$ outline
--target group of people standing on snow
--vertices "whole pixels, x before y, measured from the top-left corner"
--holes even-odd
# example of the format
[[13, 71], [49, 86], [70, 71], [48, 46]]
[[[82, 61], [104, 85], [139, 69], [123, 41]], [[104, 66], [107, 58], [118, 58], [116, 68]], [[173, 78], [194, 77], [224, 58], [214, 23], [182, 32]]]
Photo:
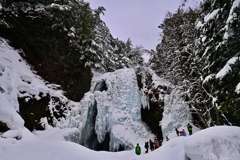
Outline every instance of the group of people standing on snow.
[[[145, 153], [148, 153], [149, 149], [152, 151], [156, 149], [162, 145], [162, 140], [158, 140], [156, 137], [154, 141], [153, 141], [150, 139], [147, 143], [146, 141], [144, 146], [146, 149]], [[141, 148], [137, 142], [137, 145], [135, 149], [135, 153], [138, 155], [142, 154], [141, 153]]]
[[[151, 139], [147, 142], [146, 141], [144, 146], [146, 149], [145, 153], [148, 153], [149, 148], [152, 151], [160, 147], [161, 145], [162, 147], [162, 140], [160, 140], [156, 138], [155, 139], [153, 142]], [[177, 136], [186, 136], [186, 133], [184, 129], [183, 128], [180, 132], [177, 128], [175, 129]], [[135, 153], [138, 155], [142, 154], [141, 153], [141, 148], [137, 142], [137, 145], [135, 149]], [[188, 128], [189, 135], [192, 135], [192, 126], [189, 122], [187, 125], [187, 130]], [[167, 135], [166, 137], [166, 141], [170, 140], [169, 139]]]
[[158, 140], [156, 137], [154, 141], [153, 142], [150, 138], [149, 142], [145, 142], [145, 146], [144, 146], [146, 149], [145, 153], [148, 153], [148, 149], [150, 149], [152, 151], [156, 149], [162, 145], [162, 140]]
[[[180, 132], [177, 128], [175, 129], [176, 131], [177, 136], [186, 136], [186, 133], [184, 129], [183, 128]], [[187, 125], [187, 130], [188, 128], [189, 135], [192, 135], [192, 126], [189, 122]]]

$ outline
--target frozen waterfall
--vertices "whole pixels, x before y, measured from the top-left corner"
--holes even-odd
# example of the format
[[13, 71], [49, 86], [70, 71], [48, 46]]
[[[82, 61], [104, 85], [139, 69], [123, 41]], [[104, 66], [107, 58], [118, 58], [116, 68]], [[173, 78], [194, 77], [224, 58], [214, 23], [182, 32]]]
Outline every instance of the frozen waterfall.
[[97, 77], [94, 77], [92, 81], [92, 86], [90, 92], [86, 93], [84, 97], [81, 101], [81, 104], [79, 108], [72, 111], [68, 122], [69, 122], [68, 126], [77, 127], [80, 132], [78, 143], [95, 150], [104, 150], [115, 151], [132, 149], [136, 145], [136, 141], [143, 142], [153, 136], [151, 133], [141, 120], [141, 109], [142, 105], [141, 100], [142, 99], [137, 82], [136, 74], [134, 69], [121, 69], [114, 72], [109, 72]]

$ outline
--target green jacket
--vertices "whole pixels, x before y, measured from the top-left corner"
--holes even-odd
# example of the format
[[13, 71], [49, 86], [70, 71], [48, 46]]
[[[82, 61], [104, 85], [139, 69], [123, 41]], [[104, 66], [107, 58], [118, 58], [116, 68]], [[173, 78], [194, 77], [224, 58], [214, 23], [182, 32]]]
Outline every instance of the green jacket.
[[135, 153], [137, 154], [141, 154], [141, 149], [139, 145], [137, 145], [135, 149]]
[[192, 130], [192, 127], [189, 123], [187, 126], [188, 130]]

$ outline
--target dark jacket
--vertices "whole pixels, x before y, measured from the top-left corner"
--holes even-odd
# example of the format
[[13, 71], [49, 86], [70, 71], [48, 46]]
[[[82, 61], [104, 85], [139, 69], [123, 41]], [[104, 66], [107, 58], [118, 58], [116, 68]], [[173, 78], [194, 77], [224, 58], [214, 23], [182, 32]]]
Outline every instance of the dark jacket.
[[149, 147], [148, 142], [145, 142], [145, 146], [144, 146], [147, 150]]

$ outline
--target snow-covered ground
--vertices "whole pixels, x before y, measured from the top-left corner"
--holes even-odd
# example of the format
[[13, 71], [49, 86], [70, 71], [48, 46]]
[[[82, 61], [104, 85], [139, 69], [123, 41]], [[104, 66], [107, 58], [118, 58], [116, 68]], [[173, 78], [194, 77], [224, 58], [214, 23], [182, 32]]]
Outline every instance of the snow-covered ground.
[[[1, 160], [90, 160], [94, 159], [101, 160], [144, 160], [148, 159], [155, 160], [186, 160], [186, 155], [191, 158], [191, 160], [240, 160], [240, 127], [219, 126], [206, 129], [195, 133], [191, 136], [183, 137], [175, 137], [164, 143], [162, 147], [146, 154], [144, 153], [145, 149], [143, 147], [144, 144], [140, 144], [143, 153], [139, 156], [134, 154], [134, 149], [129, 151], [116, 152], [94, 151], [72, 142], [65, 141], [63, 137], [72, 131], [68, 129], [58, 129], [49, 127], [46, 131], [38, 131], [34, 133], [29, 132], [26, 128], [21, 128], [22, 136], [22, 140], [17, 140], [13, 138], [0, 138], [0, 150]], [[7, 136], [10, 137], [11, 133]]]

